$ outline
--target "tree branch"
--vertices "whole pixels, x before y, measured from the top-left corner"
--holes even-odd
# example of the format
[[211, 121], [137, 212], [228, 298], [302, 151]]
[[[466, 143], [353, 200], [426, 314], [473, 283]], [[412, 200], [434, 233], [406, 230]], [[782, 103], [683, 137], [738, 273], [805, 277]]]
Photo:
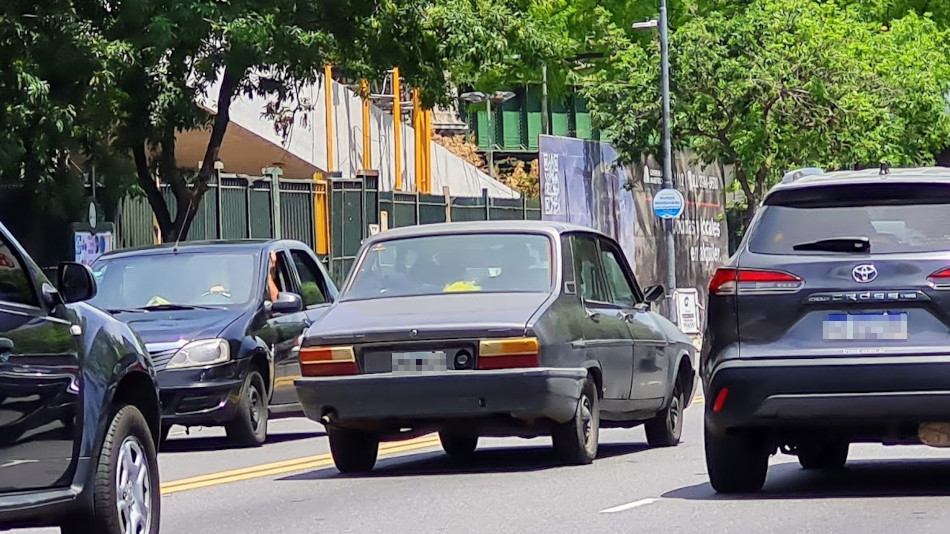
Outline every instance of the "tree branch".
[[164, 198], [150, 171], [146, 154], [144, 141], [134, 144], [132, 151], [139, 183], [145, 192], [148, 201], [154, 213], [164, 239], [168, 237], [172, 230], [172, 220]]

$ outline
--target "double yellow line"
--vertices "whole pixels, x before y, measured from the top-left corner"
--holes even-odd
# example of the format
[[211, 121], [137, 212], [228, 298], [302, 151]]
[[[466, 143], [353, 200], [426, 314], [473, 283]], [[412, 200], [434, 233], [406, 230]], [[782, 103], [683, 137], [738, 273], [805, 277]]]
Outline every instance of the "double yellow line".
[[[331, 455], [328, 453], [319, 455], [271, 463], [172, 481], [161, 485], [161, 495], [170, 495], [176, 493], [230, 483], [283, 474], [332, 466], [333, 462]], [[435, 447], [441, 445], [438, 436], [430, 435], [410, 440], [384, 444], [380, 446], [379, 455], [383, 456]]]
[[[328, 453], [318, 455], [264, 464], [238, 469], [193, 477], [172, 481], [162, 485], [161, 490], [162, 495], [170, 495], [176, 493], [253, 479], [333, 466], [332, 456]], [[383, 444], [380, 448], [379, 455], [384, 456], [441, 446], [437, 435], [429, 435], [410, 440]], [[693, 403], [703, 403], [705, 399], [701, 396], [695, 396]]]

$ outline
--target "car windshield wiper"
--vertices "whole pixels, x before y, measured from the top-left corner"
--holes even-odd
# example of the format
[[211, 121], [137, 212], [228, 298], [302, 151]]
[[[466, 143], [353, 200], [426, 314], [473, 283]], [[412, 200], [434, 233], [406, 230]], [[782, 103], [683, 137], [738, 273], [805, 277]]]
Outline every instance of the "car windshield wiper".
[[791, 247], [796, 251], [821, 251], [851, 253], [865, 253], [870, 251], [870, 239], [867, 237], [837, 237], [798, 244]]
[[166, 304], [160, 304], [145, 306], [138, 309], [145, 311], [165, 311], [188, 310], [220, 310], [225, 308], [219, 306], [193, 305], [168, 303]]
[[110, 314], [127, 313], [145, 313], [149, 311], [141, 308], [110, 308], [105, 310]]

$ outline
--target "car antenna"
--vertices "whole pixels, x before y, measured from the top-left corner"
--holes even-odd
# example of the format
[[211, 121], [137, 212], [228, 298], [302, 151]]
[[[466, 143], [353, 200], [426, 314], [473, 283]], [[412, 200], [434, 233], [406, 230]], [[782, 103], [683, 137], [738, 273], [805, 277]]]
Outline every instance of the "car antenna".
[[[173, 248], [173, 252], [177, 254], [180, 241], [183, 233], [184, 225], [179, 228], [176, 238], [175, 244]], [[185, 213], [187, 214], [188, 211], [190, 211], [190, 208], [194, 199], [193, 195], [189, 200], [189, 203]]]

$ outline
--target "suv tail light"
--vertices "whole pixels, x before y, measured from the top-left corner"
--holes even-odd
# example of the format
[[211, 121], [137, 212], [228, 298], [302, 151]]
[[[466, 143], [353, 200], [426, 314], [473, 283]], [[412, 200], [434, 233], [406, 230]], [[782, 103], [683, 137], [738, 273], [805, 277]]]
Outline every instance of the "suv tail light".
[[531, 337], [524, 338], [513, 338], [490, 340], [484, 340], [480, 342], [477, 368], [481, 370], [487, 370], [532, 367], [538, 367], [540, 362], [539, 355], [539, 343], [537, 338]]
[[710, 282], [709, 293], [716, 295], [759, 294], [795, 292], [801, 289], [804, 285], [804, 280], [795, 275], [780, 271], [726, 268], [719, 268]]
[[355, 358], [353, 347], [306, 347], [300, 349], [301, 376], [331, 376], [354, 375], [359, 374], [359, 368]]
[[932, 288], [939, 290], [946, 290], [950, 289], [950, 267], [946, 267], [931, 274], [927, 279]]

